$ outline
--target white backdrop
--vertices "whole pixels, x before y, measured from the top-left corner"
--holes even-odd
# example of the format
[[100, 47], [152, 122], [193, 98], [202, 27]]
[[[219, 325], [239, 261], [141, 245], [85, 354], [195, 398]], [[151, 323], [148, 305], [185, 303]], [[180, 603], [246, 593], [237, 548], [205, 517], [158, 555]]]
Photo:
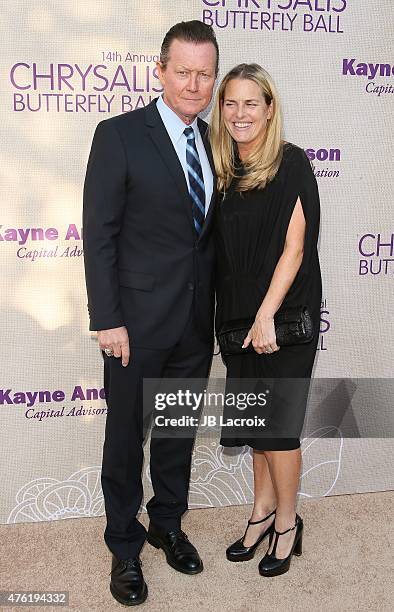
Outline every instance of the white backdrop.
[[[392, 208], [393, 111], [394, 67], [389, 55], [394, 9], [391, 0], [379, 0], [373, 3], [339, 0], [118, 0], [44, 1], [16, 0], [2, 9], [4, 28], [1, 40], [0, 274], [1, 343], [0, 416], [2, 423], [0, 521], [4, 523], [100, 515], [104, 511], [100, 483], [100, 466], [106, 409], [102, 388], [102, 362], [95, 336], [88, 331], [81, 239], [82, 186], [94, 127], [101, 119], [142, 106], [161, 93], [154, 66], [164, 34], [175, 21], [199, 18], [215, 26], [220, 48], [220, 77], [237, 62], [258, 62], [272, 74], [282, 97], [286, 138], [306, 149], [318, 179], [322, 210], [319, 248], [323, 280], [321, 331], [314, 376], [337, 379], [330, 393], [320, 396], [322, 408], [335, 410], [342, 378], [392, 377], [394, 236]], [[392, 489], [391, 439], [347, 439], [339, 431], [336, 439], [326, 439], [322, 430], [312, 439], [303, 440], [303, 474], [300, 493], [301, 497]], [[244, 450], [223, 453], [216, 440], [197, 442], [193, 467], [190, 507], [246, 503], [252, 499], [251, 455]], [[220, 360], [215, 358], [212, 376], [224, 376]]]

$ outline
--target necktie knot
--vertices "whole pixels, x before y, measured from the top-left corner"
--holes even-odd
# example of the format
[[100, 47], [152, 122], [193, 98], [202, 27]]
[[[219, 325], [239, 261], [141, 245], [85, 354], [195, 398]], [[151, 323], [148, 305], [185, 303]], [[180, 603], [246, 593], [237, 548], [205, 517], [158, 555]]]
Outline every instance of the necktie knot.
[[189, 126], [185, 128], [184, 133], [187, 139], [194, 139], [194, 132], [193, 128]]

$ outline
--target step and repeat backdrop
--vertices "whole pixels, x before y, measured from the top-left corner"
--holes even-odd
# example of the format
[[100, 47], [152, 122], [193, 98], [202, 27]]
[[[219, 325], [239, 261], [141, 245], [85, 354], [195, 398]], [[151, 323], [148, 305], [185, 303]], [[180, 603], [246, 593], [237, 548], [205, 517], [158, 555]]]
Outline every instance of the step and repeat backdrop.
[[[367, 406], [372, 422], [378, 410], [392, 411], [391, 393], [363, 394], [361, 379], [374, 379], [377, 391], [392, 377], [394, 343], [393, 308], [394, 241], [392, 180], [394, 64], [390, 46], [394, 13], [393, 1], [321, 0], [46, 0], [39, 2], [16, 0], [1, 9], [4, 27], [1, 39], [0, 267], [1, 375], [0, 385], [1, 455], [0, 523], [39, 521], [104, 514], [100, 470], [106, 410], [102, 376], [102, 360], [94, 333], [89, 332], [83, 266], [82, 226], [82, 188], [94, 128], [101, 119], [142, 107], [162, 93], [155, 65], [164, 33], [177, 21], [197, 18], [214, 27], [220, 44], [220, 78], [238, 62], [258, 62], [272, 74], [281, 95], [286, 139], [305, 148], [319, 183], [321, 202], [321, 233], [319, 247], [323, 281], [320, 336], [314, 376], [320, 380], [313, 402], [327, 415], [341, 413], [357, 423], [357, 406]], [[318, 427], [302, 440], [303, 468], [299, 498], [392, 489], [392, 470], [389, 459], [393, 446], [390, 436], [375, 437], [360, 428], [360, 436], [347, 437], [337, 417], [330, 426], [329, 417], [325, 427]], [[247, 503], [252, 499], [251, 455], [246, 448], [223, 451], [215, 437], [196, 441], [190, 493], [190, 508]], [[225, 376], [220, 356], [215, 356], [211, 377]], [[146, 501], [151, 495], [147, 455], [145, 478]]]

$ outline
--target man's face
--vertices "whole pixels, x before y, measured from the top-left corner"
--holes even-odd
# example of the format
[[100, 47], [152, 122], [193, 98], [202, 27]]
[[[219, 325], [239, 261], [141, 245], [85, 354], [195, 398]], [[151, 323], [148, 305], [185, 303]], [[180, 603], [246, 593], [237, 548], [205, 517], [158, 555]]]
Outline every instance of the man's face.
[[216, 76], [216, 48], [211, 42], [199, 43], [193, 43], [175, 39], [170, 45], [168, 62], [164, 68], [158, 61], [157, 66], [160, 80], [164, 90], [163, 94], [165, 103], [187, 124], [192, 123], [196, 116], [208, 106], [211, 100]]

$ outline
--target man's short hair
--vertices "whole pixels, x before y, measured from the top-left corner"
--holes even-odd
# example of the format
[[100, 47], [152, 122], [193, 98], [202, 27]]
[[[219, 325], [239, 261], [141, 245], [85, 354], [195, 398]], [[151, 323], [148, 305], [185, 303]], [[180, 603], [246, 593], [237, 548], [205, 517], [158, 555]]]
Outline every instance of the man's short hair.
[[162, 43], [160, 54], [160, 61], [164, 69], [169, 59], [169, 54], [171, 43], [175, 40], [196, 43], [196, 44], [209, 42], [213, 44], [216, 50], [216, 74], [217, 76], [219, 65], [219, 49], [215, 33], [212, 27], [198, 20], [194, 20], [190, 21], [183, 21], [172, 26], [166, 34]]

